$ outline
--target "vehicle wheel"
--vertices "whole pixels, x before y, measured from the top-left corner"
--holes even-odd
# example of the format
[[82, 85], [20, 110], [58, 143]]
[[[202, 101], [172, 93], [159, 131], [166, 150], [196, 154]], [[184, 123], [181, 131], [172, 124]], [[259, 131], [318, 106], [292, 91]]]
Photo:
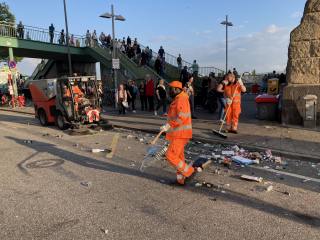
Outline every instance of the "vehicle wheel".
[[60, 130], [64, 130], [68, 128], [69, 124], [68, 126], [68, 123], [65, 118], [62, 114], [63, 113], [59, 112], [56, 117], [55, 121], [56, 125]]
[[42, 126], [47, 126], [48, 124], [47, 117], [45, 111], [43, 109], [39, 109], [38, 111], [38, 115], [40, 123]]

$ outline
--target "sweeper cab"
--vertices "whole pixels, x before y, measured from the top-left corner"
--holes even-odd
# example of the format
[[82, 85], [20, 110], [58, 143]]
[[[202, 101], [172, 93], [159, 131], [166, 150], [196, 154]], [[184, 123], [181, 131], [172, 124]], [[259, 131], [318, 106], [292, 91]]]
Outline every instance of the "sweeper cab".
[[100, 100], [96, 78], [93, 76], [80, 76], [78, 77], [64, 77], [60, 78], [35, 80], [31, 81], [29, 86], [35, 110], [35, 115], [39, 120], [41, 125], [45, 126], [49, 124], [55, 123], [59, 129], [63, 130], [69, 128], [78, 128], [83, 125], [97, 124], [101, 122], [100, 115], [101, 109]]

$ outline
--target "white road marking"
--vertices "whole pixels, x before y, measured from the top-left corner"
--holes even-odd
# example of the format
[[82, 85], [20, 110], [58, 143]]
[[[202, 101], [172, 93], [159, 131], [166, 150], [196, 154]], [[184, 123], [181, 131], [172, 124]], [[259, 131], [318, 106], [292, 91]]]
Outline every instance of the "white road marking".
[[267, 169], [262, 167], [254, 166], [250, 166], [248, 167], [256, 169], [270, 172], [279, 174], [284, 175], [285, 175], [297, 178], [310, 181], [320, 183], [320, 179], [309, 177], [297, 174], [281, 171], [280, 171], [273, 169]]

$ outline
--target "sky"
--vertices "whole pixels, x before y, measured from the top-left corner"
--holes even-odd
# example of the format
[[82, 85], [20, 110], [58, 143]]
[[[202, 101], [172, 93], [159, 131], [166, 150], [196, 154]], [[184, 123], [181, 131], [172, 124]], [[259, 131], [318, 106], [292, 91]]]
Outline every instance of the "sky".
[[[300, 22], [306, 0], [160, 0], [89, 0], [66, 0], [68, 12], [69, 32], [74, 34], [83, 35], [87, 29], [92, 30], [96, 28], [97, 32], [111, 33], [111, 21], [98, 16], [105, 12], [110, 12], [111, 4], [114, 4], [116, 14], [121, 14], [126, 18], [126, 22], [116, 22], [116, 37], [120, 38], [129, 36], [133, 38], [137, 37], [139, 42], [143, 45], [148, 46], [157, 51], [162, 45], [166, 52], [176, 56], [181, 53], [183, 59], [191, 63], [195, 58], [201, 67], [213, 66], [225, 70], [225, 28], [220, 24], [227, 14], [234, 26], [229, 29], [229, 66], [237, 68], [240, 72], [256, 70], [256, 72], [284, 71], [286, 67], [290, 33]], [[1, 0], [8, 3], [17, 20], [21, 20], [26, 25], [47, 28], [52, 22], [57, 30], [65, 28], [64, 23], [63, 0]], [[18, 65], [22, 73], [30, 74], [39, 60], [31, 59], [26, 59]]]

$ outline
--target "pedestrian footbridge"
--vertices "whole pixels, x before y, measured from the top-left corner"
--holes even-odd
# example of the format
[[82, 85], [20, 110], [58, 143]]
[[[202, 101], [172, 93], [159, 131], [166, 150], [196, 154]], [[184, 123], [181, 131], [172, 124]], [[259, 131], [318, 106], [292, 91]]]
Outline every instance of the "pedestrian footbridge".
[[[15, 57], [23, 57], [45, 59], [35, 70], [32, 75], [33, 79], [37, 79], [45, 77], [59, 77], [53, 74], [63, 75], [68, 74], [68, 56], [67, 58], [68, 49], [65, 44], [59, 44], [60, 33], [55, 31], [50, 38], [49, 30], [36, 27], [24, 26], [23, 34], [19, 33], [15, 25], [0, 24], [0, 57], [8, 57], [9, 53], [9, 49], [12, 49]], [[74, 44], [70, 45], [70, 51], [74, 72], [82, 73], [81, 69], [86, 68], [85, 72], [89, 73], [93, 63], [100, 62], [105, 70], [105, 75], [112, 72], [111, 69], [112, 53], [110, 49], [103, 47], [99, 44], [94, 47], [85, 46], [85, 36], [72, 35]], [[141, 67], [138, 63], [128, 57], [124, 54], [117, 50], [117, 54], [120, 61], [120, 75], [126, 78], [140, 79], [144, 79], [146, 74], [150, 75], [155, 79], [161, 78], [152, 67], [146, 66]], [[166, 63], [165, 67], [164, 78], [168, 81], [179, 78], [179, 72], [175, 56], [166, 53]], [[199, 67], [199, 74], [206, 77], [210, 72], [214, 72], [218, 75], [224, 73], [220, 69], [212, 67]], [[183, 66], [191, 67], [191, 63], [183, 61]], [[153, 51], [153, 61], [157, 58], [157, 53]], [[143, 49], [144, 47], [140, 44]]]
[[[51, 67], [55, 66], [54, 62], [67, 63], [68, 59], [67, 55], [68, 49], [66, 45], [59, 44], [60, 33], [56, 32], [55, 31], [52, 43], [50, 41], [49, 31], [45, 29], [25, 26], [24, 31], [23, 38], [19, 37], [15, 26], [0, 24], [0, 57], [8, 57], [10, 48], [12, 49], [15, 57], [23, 57], [45, 59], [37, 68], [33, 75], [34, 79], [44, 77]], [[112, 55], [111, 50], [100, 46], [92, 47], [86, 47], [84, 37], [80, 36], [74, 36], [75, 41], [78, 45], [74, 46], [70, 46], [70, 51], [72, 62], [79, 63], [94, 63], [99, 62], [107, 68], [111, 68]], [[130, 77], [137, 79], [143, 79], [147, 73], [156, 78], [160, 78], [150, 67], [141, 67], [139, 66], [125, 55], [119, 52], [120, 65], [121, 71]], [[68, 74], [67, 64], [63, 64], [66, 66], [57, 67], [61, 70], [59, 74]]]

